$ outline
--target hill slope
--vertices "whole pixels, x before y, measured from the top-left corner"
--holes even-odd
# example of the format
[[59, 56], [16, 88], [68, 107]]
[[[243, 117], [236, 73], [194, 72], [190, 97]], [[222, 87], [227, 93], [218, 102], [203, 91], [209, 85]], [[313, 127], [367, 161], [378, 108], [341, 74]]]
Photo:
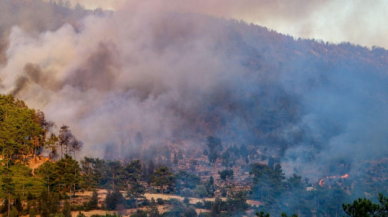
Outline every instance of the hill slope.
[[[207, 135], [219, 136], [225, 144], [264, 146], [290, 166], [289, 172], [313, 170], [324, 165], [323, 173], [342, 173], [333, 168], [341, 162], [346, 165], [346, 172], [358, 171], [358, 163], [365, 159], [376, 159], [387, 155], [385, 129], [388, 122], [386, 105], [388, 57], [387, 50], [379, 48], [370, 49], [346, 43], [336, 45], [315, 40], [295, 39], [258, 26], [196, 14], [166, 13], [117, 13], [107, 16], [89, 16], [79, 21], [82, 28], [76, 28], [72, 25], [41, 28], [33, 27], [43, 32], [38, 36], [14, 27], [7, 40], [10, 45], [7, 50], [13, 56], [8, 56], [4, 67], [0, 69], [0, 76], [4, 78], [2, 90], [11, 93], [46, 112], [49, 118], [58, 123], [67, 122], [85, 143], [85, 152], [102, 157], [109, 151], [109, 155], [121, 158], [136, 155], [136, 135], [140, 135], [145, 149], [153, 145], [174, 143], [194, 150], [203, 145]], [[26, 48], [31, 58], [24, 58]]]

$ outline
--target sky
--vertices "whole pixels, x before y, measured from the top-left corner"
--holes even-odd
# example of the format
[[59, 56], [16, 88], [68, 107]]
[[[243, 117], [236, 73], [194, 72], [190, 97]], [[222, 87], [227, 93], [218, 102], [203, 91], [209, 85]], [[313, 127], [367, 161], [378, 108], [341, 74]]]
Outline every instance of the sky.
[[71, 0], [72, 5], [79, 3], [90, 9], [94, 9], [99, 7], [104, 9], [119, 10], [132, 7], [124, 7], [125, 4], [136, 5], [135, 8], [140, 4], [146, 5], [148, 3], [152, 2], [152, 4], [159, 3], [159, 9], [187, 12], [202, 13], [227, 18], [232, 18], [267, 27], [282, 33], [291, 35], [295, 37], [321, 39], [328, 42], [339, 43], [345, 41], [370, 47], [377, 46], [388, 48], [388, 41], [385, 37], [388, 31], [388, 25], [386, 25], [388, 5], [388, 1], [382, 0], [372, 0], [368, 1], [356, 0], [249, 0], [198, 0], [194, 1], [182, 0], [147, 0], [143, 1], [125, 0]]

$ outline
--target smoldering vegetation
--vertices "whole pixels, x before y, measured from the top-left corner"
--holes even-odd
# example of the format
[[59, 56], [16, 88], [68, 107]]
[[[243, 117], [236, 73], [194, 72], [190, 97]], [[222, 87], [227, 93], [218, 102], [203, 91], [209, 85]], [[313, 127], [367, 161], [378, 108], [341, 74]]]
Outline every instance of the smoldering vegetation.
[[[194, 13], [133, 11], [123, 8], [113, 14], [101, 12], [93, 15], [81, 8], [71, 9], [53, 4], [37, 1], [1, 1], [2, 26], [6, 43], [0, 49], [2, 92], [13, 94], [45, 112], [50, 120], [60, 124], [65, 122], [72, 126], [72, 131], [85, 143], [84, 150], [88, 155], [118, 157], [138, 156], [139, 151], [171, 144], [190, 149], [204, 146], [206, 135], [218, 136], [227, 145], [246, 145], [268, 148], [273, 156], [278, 156], [288, 172], [296, 172], [307, 175], [349, 173], [357, 175], [363, 160], [382, 158], [387, 154], [385, 129], [388, 122], [386, 107], [388, 52], [380, 47], [368, 48], [346, 43], [332, 44], [321, 41], [298, 39], [280, 34], [263, 27]], [[42, 13], [33, 13], [34, 7], [45, 8]], [[136, 139], [141, 134], [141, 145]]]

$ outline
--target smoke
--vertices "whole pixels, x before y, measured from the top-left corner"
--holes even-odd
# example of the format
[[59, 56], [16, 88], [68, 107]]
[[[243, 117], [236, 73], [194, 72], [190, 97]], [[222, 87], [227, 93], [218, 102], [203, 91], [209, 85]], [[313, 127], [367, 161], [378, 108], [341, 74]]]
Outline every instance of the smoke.
[[[385, 130], [387, 121], [386, 102], [386, 86], [387, 52], [383, 50], [371, 50], [346, 44], [336, 45], [318, 43], [314, 41], [298, 41], [263, 28], [238, 22], [189, 12], [197, 12], [221, 16], [256, 13], [263, 18], [275, 18], [277, 13], [283, 13], [296, 22], [304, 16], [313, 16], [306, 10], [331, 5], [333, 1], [306, 2], [305, 8], [297, 7], [305, 1], [299, 1], [291, 7], [286, 7], [278, 1], [250, 1], [248, 5], [225, 1], [198, 2], [207, 7], [198, 7], [187, 1], [156, 2], [125, 1], [114, 14], [104, 12], [102, 16], [87, 15], [76, 23], [53, 26], [26, 28], [21, 24], [9, 29], [6, 46], [0, 46], [0, 59], [3, 52], [3, 65], [0, 70], [2, 92], [11, 93], [24, 100], [32, 107], [43, 110], [48, 120], [53, 120], [57, 125], [68, 124], [75, 136], [85, 143], [84, 154], [102, 157], [107, 147], [114, 145], [124, 157], [127, 153], [125, 147], [134, 143], [135, 136], [140, 132], [146, 145], [162, 145], [178, 142], [184, 147], [201, 148], [207, 135], [219, 136], [225, 144], [242, 144], [269, 147], [272, 154], [280, 156], [288, 174], [296, 170], [304, 175], [314, 177], [318, 174], [356, 173], [358, 163], [365, 159], [381, 157], [387, 153]], [[272, 17], [266, 10], [276, 12]], [[331, 164], [343, 166], [332, 169]]]
[[[38, 35], [30, 33], [17, 27], [11, 28], [7, 53], [7, 65], [1, 69], [3, 84], [3, 91], [10, 93], [26, 101], [31, 106], [45, 111], [47, 118], [54, 121], [59, 125], [66, 123], [71, 126], [77, 137], [85, 142], [85, 153], [101, 155], [106, 145], [122, 143], [129, 144], [137, 132], [142, 132], [143, 136], [153, 143], [159, 143], [177, 138], [187, 138], [194, 140], [212, 133], [216, 134], [222, 123], [215, 122], [213, 126], [200, 125], [200, 121], [205, 121], [198, 115], [210, 115], [199, 113], [209, 105], [203, 105], [203, 101], [221, 100], [212, 97], [226, 97], [231, 94], [224, 92], [244, 83], [246, 78], [237, 78], [245, 73], [238, 58], [225, 54], [222, 46], [216, 49], [217, 31], [225, 27], [208, 25], [207, 19], [197, 20], [195, 15], [186, 17], [177, 14], [151, 13], [146, 12], [141, 14], [118, 13], [111, 17], [88, 16], [84, 19], [82, 32], [78, 32], [70, 25], [65, 25], [55, 31], [42, 32]], [[211, 111], [219, 117], [208, 116], [208, 120], [220, 118], [225, 111]], [[242, 81], [235, 82], [235, 77]]]
[[359, 0], [353, 1], [327, 0], [316, 0], [310, 1], [304, 0], [288, 1], [274, 0], [270, 1], [266, 0], [244, 0], [240, 1], [224, 0], [200, 0], [195, 2], [174, 0], [164, 1], [146, 1], [124, 0], [71, 0], [71, 4], [81, 3], [91, 10], [100, 7], [105, 9], [122, 10], [124, 4], [131, 5], [126, 9], [159, 10], [199, 13], [240, 20], [268, 27], [285, 34], [289, 34], [295, 37], [310, 38], [316, 38], [331, 42], [339, 43], [345, 41], [370, 47], [375, 46], [388, 47], [385, 37], [388, 30], [385, 24], [387, 17], [385, 12], [388, 7], [388, 3], [382, 0], [367, 2]]
[[18, 77], [15, 82], [15, 88], [10, 92], [12, 95], [16, 95], [20, 93], [21, 90], [22, 92], [22, 90], [27, 88], [28, 84], [28, 79], [26, 77], [22, 76], [20, 77]]
[[7, 59], [5, 53], [5, 52], [7, 48], [7, 42], [3, 39], [1, 39], [0, 42], [0, 66], [2, 66], [6, 64]]

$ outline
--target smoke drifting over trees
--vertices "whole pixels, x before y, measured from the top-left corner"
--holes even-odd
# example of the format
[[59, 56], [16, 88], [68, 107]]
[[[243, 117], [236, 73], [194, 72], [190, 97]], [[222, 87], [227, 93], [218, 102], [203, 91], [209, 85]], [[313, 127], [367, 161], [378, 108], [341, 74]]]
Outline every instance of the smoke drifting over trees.
[[371, 47], [376, 45], [388, 48], [388, 44], [385, 39], [388, 29], [385, 23], [387, 16], [386, 12], [388, 5], [385, 0], [376, 0], [372, 2], [367, 2], [360, 0], [349, 1], [327, 0], [295, 0], [291, 1], [273, 0], [243, 0], [239, 1], [229, 0], [198, 0], [194, 2], [189, 1], [171, 0], [156, 1], [148, 0], [139, 1], [133, 0], [70, 0], [70, 4], [82, 3], [86, 8], [93, 9], [100, 7], [104, 9], [123, 10], [125, 4], [131, 5], [126, 9], [143, 11], [146, 10], [159, 10], [198, 13], [252, 22], [259, 25], [266, 26], [286, 34], [290, 34], [297, 37], [308, 38], [317, 38], [338, 43], [343, 41], [347, 41]]
[[[288, 170], [297, 169], [300, 173], [342, 160], [347, 173], [352, 171], [362, 159], [387, 155], [385, 128], [388, 124], [386, 107], [388, 52], [383, 49], [370, 49], [345, 43], [336, 45], [310, 40], [296, 40], [261, 27], [205, 15], [159, 10], [159, 5], [137, 5], [138, 11], [129, 3], [115, 12], [98, 12], [69, 10], [66, 19], [60, 19], [57, 23], [44, 25], [28, 24], [23, 20], [5, 25], [3, 40], [7, 45], [0, 45], [0, 61], [1, 91], [12, 94], [24, 100], [31, 106], [43, 110], [49, 119], [60, 125], [64, 122], [72, 127], [72, 132], [85, 143], [83, 151], [91, 155], [102, 156], [107, 147], [113, 146], [126, 156], [125, 147], [136, 143], [136, 134], [141, 131], [143, 145], [161, 145], [175, 141], [183, 141], [181, 145], [204, 146], [206, 137], [210, 135], [222, 138], [223, 144], [263, 145], [283, 156], [282, 161], [287, 163]], [[57, 10], [49, 9], [43, 20], [51, 20], [64, 13], [65, 7]], [[51, 5], [38, 1], [27, 3], [20, 1], [20, 5], [33, 4]], [[11, 21], [13, 15], [0, 13], [0, 17], [9, 15]], [[42, 16], [30, 13], [29, 17]]]

